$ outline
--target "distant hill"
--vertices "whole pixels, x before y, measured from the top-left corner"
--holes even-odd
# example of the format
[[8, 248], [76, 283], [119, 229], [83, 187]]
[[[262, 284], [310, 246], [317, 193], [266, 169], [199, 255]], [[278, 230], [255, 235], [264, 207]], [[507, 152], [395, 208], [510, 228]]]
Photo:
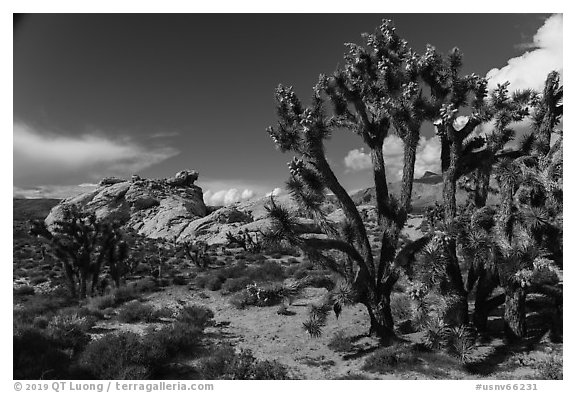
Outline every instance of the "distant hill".
[[13, 221], [23, 221], [39, 219], [44, 219], [49, 214], [50, 210], [60, 202], [60, 199], [25, 199], [13, 198]]
[[[420, 178], [414, 180], [412, 196], [412, 213], [419, 214], [425, 212], [426, 208], [434, 205], [435, 202], [442, 203], [442, 195], [443, 187], [441, 175], [428, 171]], [[373, 186], [359, 191], [352, 195], [352, 199], [356, 205], [375, 204], [375, 190]], [[388, 183], [389, 192], [398, 197], [400, 196], [401, 186], [401, 182]], [[456, 198], [458, 204], [462, 204], [466, 202], [467, 194], [463, 189], [457, 189]], [[490, 205], [495, 203], [494, 195], [490, 194], [488, 198], [488, 204]]]
[[442, 176], [435, 173], [434, 172], [426, 171], [422, 177], [418, 179], [414, 179], [414, 183], [433, 184], [443, 183], [442, 182]]

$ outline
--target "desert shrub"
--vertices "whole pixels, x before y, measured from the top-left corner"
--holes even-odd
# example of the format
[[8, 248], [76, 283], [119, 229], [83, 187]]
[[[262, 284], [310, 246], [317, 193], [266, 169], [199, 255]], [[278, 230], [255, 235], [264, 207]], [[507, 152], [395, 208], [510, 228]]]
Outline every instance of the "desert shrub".
[[33, 321], [32, 326], [38, 329], [45, 329], [47, 328], [49, 323], [49, 319], [45, 316], [36, 316]]
[[186, 285], [187, 281], [185, 277], [181, 275], [177, 275], [172, 278], [172, 281], [173, 285]]
[[224, 281], [221, 277], [217, 276], [209, 276], [205, 284], [205, 288], [212, 291], [216, 291], [221, 289], [223, 281]]
[[68, 379], [68, 369], [70, 362], [70, 357], [58, 347], [54, 340], [47, 335], [42, 331], [32, 327], [28, 327], [20, 329], [15, 329], [13, 339], [13, 379]]
[[149, 263], [141, 262], [135, 267], [134, 272], [134, 273], [139, 275], [144, 274], [150, 274], [152, 269], [151, 265]]
[[409, 295], [401, 293], [392, 293], [390, 301], [390, 305], [393, 318], [396, 321], [401, 321], [412, 318], [412, 301]]
[[115, 298], [113, 294], [108, 294], [110, 295], [96, 296], [88, 299], [87, 307], [91, 309], [98, 310], [104, 310], [115, 306], [116, 302]]
[[335, 282], [332, 277], [321, 272], [312, 272], [301, 280], [303, 286], [308, 287], [320, 288], [324, 288], [330, 291], [336, 286]]
[[342, 375], [333, 379], [340, 380], [369, 380], [373, 379], [364, 374], [356, 373], [347, 373], [349, 374]]
[[147, 293], [156, 291], [158, 289], [158, 285], [155, 280], [149, 277], [146, 277], [133, 282], [129, 284], [129, 287], [133, 288], [137, 293]]
[[229, 302], [238, 309], [243, 309], [248, 306], [250, 305], [254, 305], [255, 303], [254, 299], [251, 293], [244, 289], [244, 290], [237, 292], [230, 298]]
[[89, 343], [80, 356], [79, 363], [80, 368], [92, 377], [91, 379], [118, 379], [129, 378], [146, 379], [150, 377], [158, 364], [165, 360], [166, 356], [165, 352], [152, 351], [149, 345], [142, 340], [140, 336], [131, 332], [121, 332], [123, 333], [110, 334]]
[[245, 378], [243, 379], [260, 380], [286, 380], [291, 379], [287, 368], [283, 365], [275, 360], [271, 361], [267, 360], [261, 361], [255, 361], [252, 365], [250, 369], [248, 374], [249, 378]]
[[75, 315], [79, 317], [87, 318], [90, 323], [95, 324], [96, 321], [104, 319], [104, 315], [103, 311], [93, 308], [86, 306], [75, 306], [71, 307], [67, 307], [60, 309], [58, 313], [61, 315]]
[[18, 324], [31, 324], [36, 317], [44, 315], [44, 316], [51, 317], [60, 309], [67, 306], [72, 302], [67, 298], [63, 298], [47, 295], [37, 295], [28, 297], [26, 301], [13, 311], [14, 322]]
[[194, 305], [188, 305], [181, 309], [176, 319], [179, 322], [196, 326], [202, 329], [212, 324], [214, 316], [214, 312], [210, 309], [204, 306]]
[[226, 280], [222, 286], [223, 292], [226, 293], [234, 293], [246, 288], [246, 286], [250, 284], [253, 281], [248, 277], [241, 277], [237, 278], [230, 278]]
[[35, 291], [34, 287], [27, 285], [22, 285], [22, 286], [15, 288], [14, 287], [13, 294], [16, 296], [25, 296], [34, 295]]
[[90, 341], [90, 336], [88, 332], [94, 325], [94, 320], [87, 317], [81, 317], [76, 314], [70, 313], [58, 314], [50, 321], [46, 329], [47, 333], [60, 348], [65, 349], [70, 348], [76, 353], [83, 349]]
[[337, 331], [332, 338], [328, 344], [328, 348], [336, 352], [350, 352], [354, 350], [354, 346], [351, 341], [350, 337], [346, 335], [344, 331]]
[[233, 265], [219, 270], [217, 274], [223, 278], [225, 279], [234, 278], [238, 278], [244, 276], [246, 273], [247, 266], [246, 265], [243, 261], [239, 261]]
[[156, 320], [154, 307], [148, 304], [144, 304], [137, 300], [130, 302], [126, 304], [119, 310], [118, 319], [119, 321], [124, 323], [145, 322], [152, 322]]
[[167, 358], [192, 351], [200, 347], [202, 335], [202, 329], [196, 325], [180, 322], [176, 322], [170, 325], [161, 327], [159, 330], [151, 331], [143, 337], [143, 344], [150, 355], [156, 362], [161, 362], [166, 360]]
[[399, 367], [405, 368], [418, 363], [418, 359], [412, 351], [408, 347], [400, 345], [392, 345], [392, 346], [381, 348], [377, 350], [368, 357], [361, 369], [365, 371], [386, 374], [384, 373], [394, 372]]
[[251, 280], [256, 281], [266, 282], [273, 281], [280, 281], [284, 279], [285, 275], [283, 267], [279, 263], [272, 261], [267, 261], [257, 266], [252, 266], [247, 269], [247, 275]]
[[13, 277], [17, 278], [26, 277], [28, 276], [28, 272], [24, 269], [20, 268], [18, 268], [13, 271]]
[[[299, 262], [301, 263], [296, 263], [292, 264], [285, 269], [286, 275], [286, 276], [291, 277], [293, 277], [297, 279], [300, 279], [306, 276], [310, 270], [313, 270], [314, 268], [313, 264], [310, 262]], [[297, 278], [296, 275], [300, 275]]]
[[274, 243], [266, 246], [264, 253], [276, 259], [280, 259], [283, 255], [292, 256], [296, 257], [300, 255], [298, 248], [286, 244], [280, 243]]
[[173, 318], [174, 316], [174, 312], [171, 308], [167, 307], [162, 307], [162, 308], [154, 310], [153, 315], [154, 320], [157, 320], [161, 318]]
[[551, 380], [563, 380], [563, 361], [562, 356], [556, 355], [549, 355], [547, 358], [535, 364], [537, 370], [536, 373], [536, 379]]
[[30, 278], [30, 283], [33, 285], [37, 285], [45, 282], [49, 280], [48, 279], [46, 276], [42, 275], [38, 275]]
[[242, 309], [248, 306], [256, 306], [263, 307], [276, 305], [280, 303], [284, 297], [284, 289], [282, 285], [273, 284], [261, 286], [255, 284], [251, 284], [245, 289], [234, 294], [229, 302], [239, 309]]
[[252, 354], [250, 350], [242, 350], [238, 355], [231, 346], [216, 349], [212, 355], [201, 360], [198, 365], [198, 371], [202, 379], [222, 379], [245, 380], [282, 380], [289, 379], [289, 374], [287, 368], [281, 364], [275, 361], [258, 361]]
[[194, 280], [194, 285], [199, 288], [205, 288], [207, 282], [209, 277], [208, 275], [198, 275]]
[[296, 270], [293, 275], [294, 278], [298, 280], [300, 280], [305, 279], [310, 273], [311, 275], [311, 270], [306, 268], [302, 268], [297, 270]]
[[116, 305], [119, 305], [124, 303], [138, 298], [139, 296], [137, 290], [132, 286], [123, 286], [113, 290], [112, 294]]

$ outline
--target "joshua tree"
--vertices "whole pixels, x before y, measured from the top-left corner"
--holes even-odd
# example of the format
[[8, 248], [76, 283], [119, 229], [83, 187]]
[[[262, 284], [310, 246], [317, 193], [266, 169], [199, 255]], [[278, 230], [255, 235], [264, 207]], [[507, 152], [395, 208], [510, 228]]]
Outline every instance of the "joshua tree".
[[[486, 103], [486, 116], [493, 120], [493, 128], [480, 137], [475, 139], [473, 146], [478, 149], [472, 155], [473, 161], [468, 160], [463, 162], [466, 167], [459, 172], [465, 173], [474, 168], [474, 170], [460, 179], [462, 187], [469, 192], [471, 205], [469, 208], [473, 210], [482, 209], [486, 204], [489, 191], [498, 192], [490, 186], [490, 180], [493, 173], [494, 164], [508, 157], [516, 157], [529, 152], [529, 137], [523, 139], [518, 150], [505, 150], [505, 145], [514, 139], [515, 131], [511, 128], [512, 124], [525, 118], [529, 113], [529, 105], [535, 100], [535, 92], [529, 90], [514, 92], [511, 96], [508, 92], [509, 83], [504, 83], [491, 92]], [[482, 257], [483, 251], [477, 253], [470, 253], [464, 252], [468, 267], [467, 290], [471, 292], [476, 282], [475, 303], [473, 321], [479, 330], [485, 330], [488, 314], [491, 309], [499, 305], [503, 298], [499, 297], [489, 300], [490, 293], [498, 286], [497, 273], [486, 266], [486, 259]], [[465, 229], [461, 234], [476, 230], [474, 221], [470, 221], [469, 215], [460, 216], [460, 221], [464, 223]], [[462, 243], [466, 243], [468, 239], [464, 236], [459, 236]]]
[[486, 118], [492, 119], [493, 127], [475, 140], [474, 149], [481, 149], [473, 154], [473, 160], [468, 160], [463, 163], [467, 166], [460, 172], [469, 173], [462, 177], [462, 186], [469, 192], [475, 208], [485, 207], [490, 187], [490, 181], [493, 167], [498, 161], [507, 157], [517, 157], [524, 154], [528, 154], [533, 140], [532, 133], [523, 138], [518, 149], [513, 150], [505, 149], [506, 144], [514, 140], [516, 133], [511, 126], [529, 116], [529, 109], [536, 99], [536, 92], [529, 89], [515, 92], [509, 94], [508, 90], [509, 82], [498, 85], [496, 89], [490, 92], [486, 105]]
[[563, 114], [563, 107], [562, 103], [563, 97], [563, 86], [560, 85], [560, 77], [558, 72], [554, 71], [548, 74], [543, 93], [538, 102], [533, 116], [534, 124], [534, 131], [537, 137], [537, 151], [544, 155], [549, 153], [551, 141], [551, 136], [559, 122]]
[[[524, 268], [518, 263], [519, 254], [533, 259], [541, 254], [553, 261], [555, 266], [562, 266], [562, 186], [561, 181], [562, 159], [562, 137], [550, 148], [550, 133], [557, 131], [549, 128], [558, 124], [562, 115], [562, 87], [558, 85], [558, 74], [553, 72], [548, 76], [542, 99], [531, 91], [516, 92], [510, 96], [507, 91], [508, 84], [501, 85], [491, 94], [490, 107], [494, 114], [495, 128], [487, 138], [484, 164], [475, 171], [483, 174], [474, 178], [475, 207], [481, 209], [470, 217], [460, 217], [467, 228], [461, 228], [463, 249], [471, 262], [468, 279], [468, 291], [477, 282], [474, 321], [479, 330], [485, 329], [488, 314], [491, 309], [506, 301], [507, 334], [513, 337], [520, 337], [525, 333], [523, 304], [526, 288], [518, 286], [514, 274]], [[517, 149], [504, 149], [505, 143], [513, 139], [514, 131], [508, 127], [512, 122], [520, 120], [528, 114], [528, 104], [536, 106], [533, 116], [533, 131], [522, 138]], [[486, 190], [494, 167], [499, 181], [500, 203], [498, 211], [482, 208], [486, 202], [486, 194], [477, 190]], [[562, 303], [561, 292], [545, 283], [539, 283], [537, 279], [531, 283], [529, 289], [544, 292], [554, 297], [558, 304]], [[491, 261], [489, 250], [494, 249], [490, 244], [497, 244], [501, 252], [500, 261], [505, 261], [498, 265]], [[490, 294], [500, 284], [505, 288], [506, 294], [489, 299]], [[548, 119], [547, 124], [551, 127], [542, 127], [543, 118]], [[492, 242], [491, 237], [498, 239], [497, 243]], [[492, 228], [490, 234], [486, 233], [487, 228]]]
[[231, 232], [227, 232], [226, 236], [229, 246], [234, 245], [238, 245], [248, 252], [257, 253], [261, 251], [261, 246], [260, 242], [258, 238], [258, 232], [254, 232], [254, 237], [250, 234], [248, 230], [243, 231], [241, 229], [235, 237]]
[[101, 273], [104, 267], [108, 266], [111, 275], [116, 285], [120, 285], [120, 279], [123, 272], [122, 264], [128, 253], [128, 247], [122, 236], [118, 224], [106, 222], [98, 222], [94, 213], [84, 213], [73, 207], [65, 208], [63, 219], [54, 223], [52, 227], [48, 228], [43, 221], [35, 221], [32, 226], [31, 233], [46, 239], [57, 257], [62, 262], [65, 274], [72, 296], [82, 299], [94, 293], [97, 288]]
[[382, 150], [384, 141], [392, 126], [404, 143], [404, 165], [402, 187], [400, 198], [401, 214], [405, 214], [409, 211], [412, 190], [416, 152], [422, 123], [427, 117], [430, 104], [423, 94], [419, 82], [418, 57], [397, 34], [391, 20], [384, 20], [374, 34], [363, 34], [366, 45], [346, 44], [348, 52], [345, 56], [345, 66], [336, 70], [332, 77], [325, 80], [325, 90], [333, 105], [336, 116], [333, 120], [334, 126], [348, 129], [360, 135], [369, 149], [373, 167], [379, 222], [386, 214], [385, 210], [389, 203], [384, 159]]
[[208, 265], [208, 259], [206, 254], [208, 247], [208, 243], [201, 241], [197, 241], [193, 242], [184, 242], [183, 246], [185, 254], [194, 262], [197, 267], [201, 267], [206, 268]]
[[[367, 235], [366, 228], [356, 207], [349, 195], [339, 182], [326, 159], [324, 141], [331, 135], [333, 122], [329, 119], [324, 110], [323, 91], [327, 81], [323, 75], [313, 90], [312, 103], [305, 108], [292, 90], [281, 85], [276, 90], [277, 109], [279, 121], [277, 127], [268, 127], [268, 133], [282, 152], [290, 151], [298, 155], [289, 163], [290, 175], [287, 187], [292, 196], [319, 226], [313, 232], [292, 216], [289, 211], [272, 201], [268, 209], [273, 225], [265, 241], [285, 241], [298, 246], [314, 261], [342, 276], [343, 282], [324, 302], [306, 325], [307, 330], [313, 335], [317, 334], [325, 320], [322, 316], [336, 304], [340, 306], [350, 301], [361, 303], [366, 306], [371, 321], [371, 330], [385, 342], [390, 342], [395, 336], [390, 304], [390, 293], [399, 276], [401, 269], [411, 262], [416, 252], [427, 244], [432, 236], [427, 236], [408, 245], [397, 254], [398, 236], [407, 218], [394, 199], [389, 197], [385, 186], [376, 186], [383, 231], [381, 254], [375, 259]], [[346, 222], [340, 229], [327, 220], [321, 208], [327, 188], [333, 193], [344, 211]], [[383, 162], [374, 166], [374, 171], [383, 176]]]

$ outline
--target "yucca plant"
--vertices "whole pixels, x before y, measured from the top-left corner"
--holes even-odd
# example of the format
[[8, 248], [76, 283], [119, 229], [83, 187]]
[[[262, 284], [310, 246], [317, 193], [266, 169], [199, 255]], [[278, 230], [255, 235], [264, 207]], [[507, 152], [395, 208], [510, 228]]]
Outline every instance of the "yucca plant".
[[451, 327], [444, 331], [444, 347], [448, 353], [458, 358], [463, 363], [470, 363], [473, 359], [473, 351], [475, 347], [475, 335], [473, 331], [470, 327], [463, 325], [459, 326]]

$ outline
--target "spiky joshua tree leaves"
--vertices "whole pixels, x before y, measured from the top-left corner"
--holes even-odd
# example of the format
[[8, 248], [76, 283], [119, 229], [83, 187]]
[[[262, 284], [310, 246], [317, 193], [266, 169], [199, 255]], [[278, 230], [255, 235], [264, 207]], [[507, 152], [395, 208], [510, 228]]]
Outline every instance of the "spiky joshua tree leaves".
[[111, 222], [98, 222], [94, 213], [81, 212], [72, 206], [63, 210], [62, 220], [55, 222], [49, 229], [43, 221], [36, 221], [32, 223], [31, 233], [45, 239], [63, 265], [64, 271], [72, 297], [83, 299], [95, 293], [104, 268], [107, 268], [110, 275], [117, 287], [121, 285], [121, 280], [127, 269], [124, 263], [128, 255], [128, 247], [123, 238], [119, 225]]
[[[474, 322], [479, 329], [485, 329], [488, 312], [497, 305], [504, 303], [505, 332], [510, 339], [520, 339], [526, 335], [526, 319], [525, 300], [528, 293], [537, 292], [553, 297], [557, 310], [552, 313], [553, 319], [561, 319], [562, 295], [558, 270], [562, 265], [562, 137], [558, 130], [542, 126], [542, 118], [555, 118], [547, 124], [557, 125], [562, 114], [561, 97], [562, 87], [557, 85], [557, 73], [553, 72], [549, 76], [542, 96], [530, 92], [530, 99], [535, 108], [532, 115], [533, 131], [520, 140], [518, 148], [492, 152], [490, 172], [494, 172], [500, 203], [495, 207], [484, 206], [460, 217], [460, 222], [464, 224], [460, 229], [463, 251], [472, 262], [468, 279], [469, 289], [478, 278]], [[505, 85], [499, 87], [493, 96], [506, 97], [500, 102], [526, 102], [517, 98], [521, 93], [514, 93], [511, 101], [507, 97], [507, 90]], [[504, 289], [504, 294], [489, 299], [490, 294], [498, 285]], [[550, 133], [559, 132], [561, 137], [550, 147]], [[505, 131], [496, 124], [495, 139]], [[544, 99], [550, 91], [557, 91], [554, 99]], [[553, 329], [560, 323], [556, 320], [551, 323]]]

